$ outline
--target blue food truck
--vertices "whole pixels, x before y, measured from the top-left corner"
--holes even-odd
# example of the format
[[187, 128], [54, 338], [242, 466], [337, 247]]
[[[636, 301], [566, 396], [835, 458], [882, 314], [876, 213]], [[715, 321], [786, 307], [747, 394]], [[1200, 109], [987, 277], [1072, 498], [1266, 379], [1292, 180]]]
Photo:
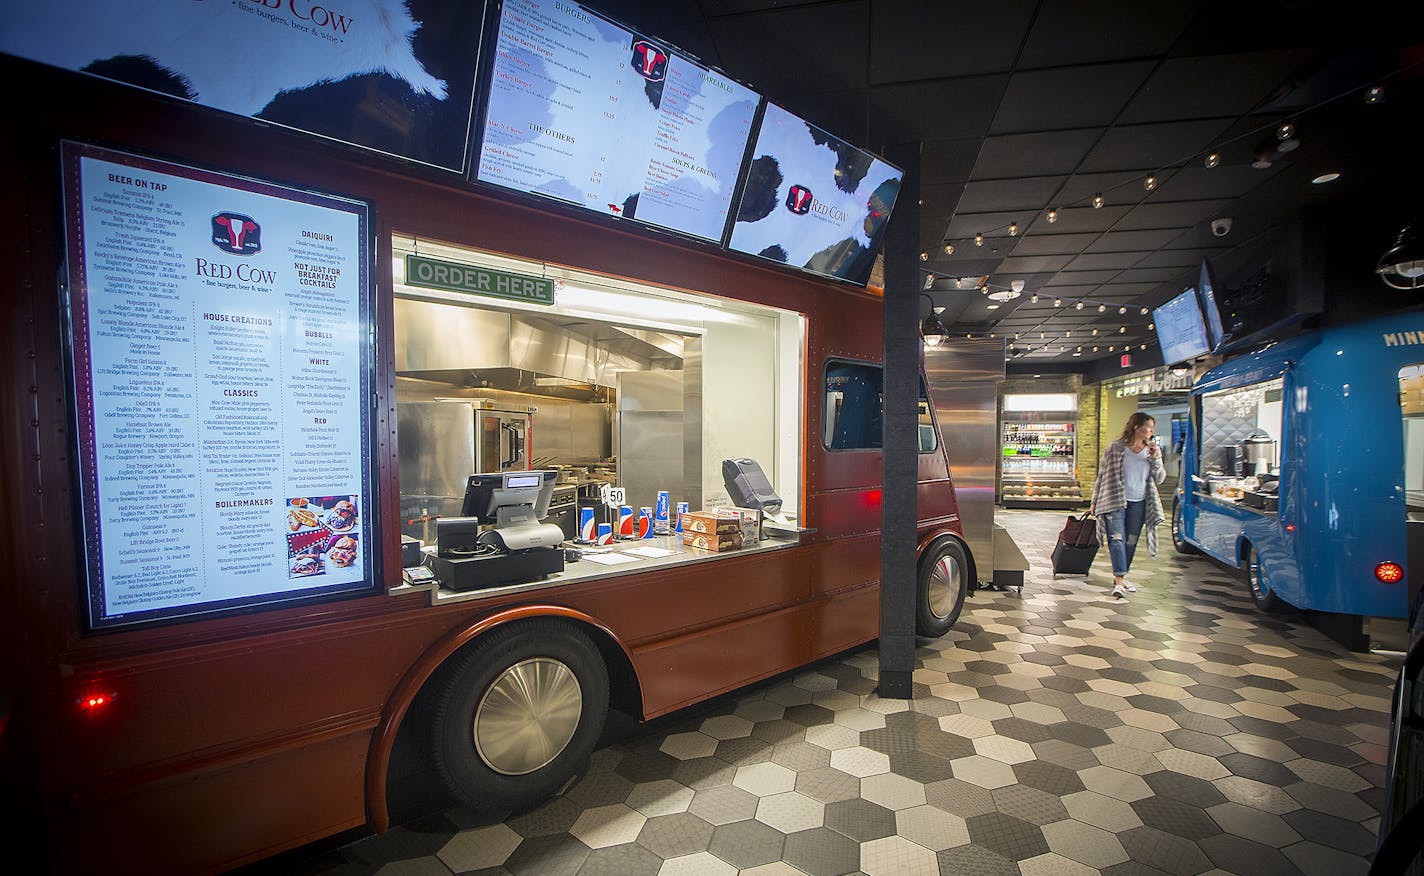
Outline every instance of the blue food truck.
[[1424, 308], [1359, 323], [1309, 332], [1228, 361], [1202, 376], [1192, 390], [1182, 480], [1173, 501], [1171, 529], [1174, 546], [1183, 553], [1200, 552], [1243, 572], [1255, 603], [1262, 609], [1295, 608], [1343, 615], [1348, 623], [1367, 617], [1405, 618], [1408, 605], [1406, 523], [1409, 518], [1424, 519]]

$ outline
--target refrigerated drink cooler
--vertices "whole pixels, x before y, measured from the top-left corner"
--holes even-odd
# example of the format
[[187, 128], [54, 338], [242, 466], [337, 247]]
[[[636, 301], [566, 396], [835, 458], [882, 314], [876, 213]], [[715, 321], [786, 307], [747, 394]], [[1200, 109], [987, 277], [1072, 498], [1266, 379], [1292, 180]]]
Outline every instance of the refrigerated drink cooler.
[[397, 405], [402, 531], [407, 535], [430, 543], [434, 530], [428, 518], [459, 516], [469, 476], [474, 474], [529, 470], [532, 456], [532, 421], [536, 406], [517, 406], [485, 399], [440, 399], [433, 401], [406, 402]]

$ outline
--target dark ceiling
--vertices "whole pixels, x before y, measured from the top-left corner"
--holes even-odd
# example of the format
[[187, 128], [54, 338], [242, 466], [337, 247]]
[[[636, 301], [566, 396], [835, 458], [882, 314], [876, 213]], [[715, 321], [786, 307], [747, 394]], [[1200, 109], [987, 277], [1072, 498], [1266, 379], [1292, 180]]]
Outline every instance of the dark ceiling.
[[[1385, 200], [1403, 216], [1401, 185], [1418, 193], [1423, 165], [1417, 155], [1424, 47], [1417, 4], [1294, 2], [1205, 3], [1189, 0], [996, 0], [975, 3], [902, 0], [675, 0], [654, 4], [632, 0], [587, 0], [596, 9], [699, 55], [801, 116], [848, 140], [875, 150], [920, 143], [920, 245], [928, 258], [917, 267], [934, 276], [931, 296], [954, 331], [1004, 336], [1024, 363], [1084, 366], [1129, 347], [1156, 346], [1145, 309], [1162, 303], [1194, 280], [1202, 257], [1224, 257], [1277, 231], [1309, 204], [1355, 211]], [[1295, 124], [1296, 150], [1276, 154], [1267, 168], [1252, 167], [1259, 146], [1271, 147], [1284, 120]], [[990, 292], [1023, 280], [1024, 294], [1010, 301], [993, 302], [964, 277], [986, 277]], [[1232, 218], [1229, 234], [1213, 236], [1212, 219]], [[1326, 171], [1342, 174], [1334, 183], [1311, 184]], [[1384, 88], [1380, 101], [1364, 100], [1372, 84]], [[1204, 166], [1211, 152], [1220, 153], [1217, 167]]]

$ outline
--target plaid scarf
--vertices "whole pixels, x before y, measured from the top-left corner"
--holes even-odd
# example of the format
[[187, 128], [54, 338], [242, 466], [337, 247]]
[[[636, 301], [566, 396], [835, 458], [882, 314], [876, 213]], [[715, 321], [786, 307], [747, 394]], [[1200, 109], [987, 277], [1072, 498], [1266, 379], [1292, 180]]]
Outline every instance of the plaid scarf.
[[[1127, 446], [1119, 439], [1112, 442], [1104, 454], [1098, 470], [1092, 497], [1093, 512], [1097, 515], [1097, 526], [1100, 543], [1107, 544], [1107, 531], [1102, 516], [1106, 513], [1126, 508], [1123, 461]], [[1155, 557], [1158, 551], [1158, 537], [1156, 527], [1165, 519], [1157, 486], [1167, 477], [1160, 453], [1150, 457], [1150, 475], [1147, 480], [1145, 496], [1146, 501], [1144, 526], [1149, 555]]]

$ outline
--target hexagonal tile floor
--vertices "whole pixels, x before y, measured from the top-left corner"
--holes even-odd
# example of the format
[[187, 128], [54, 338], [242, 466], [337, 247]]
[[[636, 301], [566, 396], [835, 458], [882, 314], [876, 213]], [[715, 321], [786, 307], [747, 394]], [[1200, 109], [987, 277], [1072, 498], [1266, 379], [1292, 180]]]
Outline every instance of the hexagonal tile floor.
[[954, 632], [919, 647], [913, 701], [881, 700], [874, 691], [878, 655], [871, 647], [764, 684], [596, 753], [590, 774], [562, 797], [504, 822], [454, 808], [294, 865], [306, 873], [535, 874], [903, 874], [1364, 874], [1373, 848], [1382, 796], [1391, 687], [1397, 664], [1382, 656], [1347, 652], [1295, 616], [1260, 614], [1235, 576], [1202, 558], [1175, 555], [1166, 542], [1159, 558], [1138, 557], [1132, 579], [1140, 589], [1125, 602], [1112, 600], [1101, 556], [1094, 576], [1053, 578], [1046, 562], [1064, 515], [1055, 511], [999, 511], [998, 516], [1034, 564], [1022, 592], [980, 592], [970, 599]]

